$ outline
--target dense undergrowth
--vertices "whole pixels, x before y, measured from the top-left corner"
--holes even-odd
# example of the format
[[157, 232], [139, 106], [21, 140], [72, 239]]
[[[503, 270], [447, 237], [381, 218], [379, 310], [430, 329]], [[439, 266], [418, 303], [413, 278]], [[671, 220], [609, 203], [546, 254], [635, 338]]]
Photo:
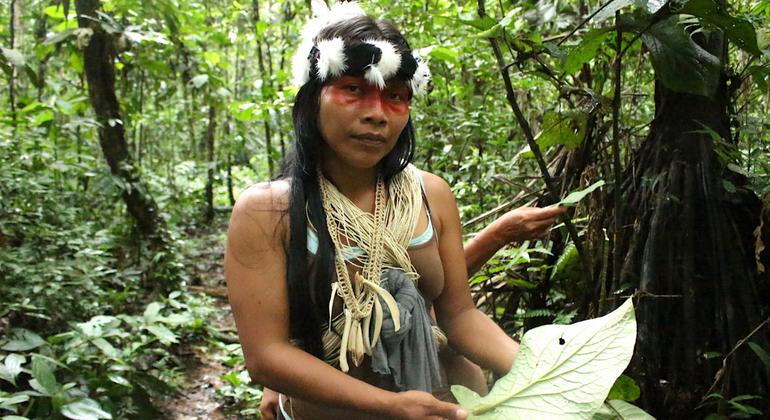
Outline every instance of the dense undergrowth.
[[[186, 292], [185, 285], [196, 281], [193, 269], [202, 244], [191, 232], [196, 232], [196, 225], [181, 226], [173, 223], [173, 251], [177, 255], [170, 260], [175, 278], [152, 277], [151, 281], [171, 283], [172, 292], [162, 295], [147, 294], [147, 272], [163, 272], [147, 269], [160, 258], [147, 252], [147, 244], [137, 239], [129, 224], [124, 223], [115, 189], [102, 169], [89, 173], [88, 165], [83, 164], [61, 169], [59, 174], [42, 171], [49, 163], [39, 156], [31, 157], [22, 152], [17, 159], [2, 159], [0, 178], [0, 289], [0, 395], [0, 415], [12, 414], [32, 418], [51, 418], [63, 415], [72, 418], [148, 418], [157, 415], [151, 399], [175, 393], [177, 382], [181, 380], [179, 349], [213, 337], [208, 320], [214, 308], [208, 296]], [[3, 157], [12, 157], [10, 140], [6, 137], [0, 144]], [[86, 191], [61, 187], [86, 180], [90, 181]]]

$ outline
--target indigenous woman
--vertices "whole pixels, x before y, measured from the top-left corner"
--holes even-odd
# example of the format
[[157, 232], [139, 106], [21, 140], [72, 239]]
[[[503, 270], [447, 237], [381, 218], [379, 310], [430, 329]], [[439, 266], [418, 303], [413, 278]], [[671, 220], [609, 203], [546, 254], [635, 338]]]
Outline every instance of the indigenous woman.
[[225, 264], [229, 295], [250, 376], [257, 382], [280, 392], [280, 417], [299, 419], [355, 418], [464, 418], [468, 415], [458, 406], [435, 397], [447, 384], [442, 361], [469, 360], [502, 376], [509, 371], [519, 346], [492, 321], [476, 309], [470, 295], [457, 206], [449, 186], [441, 178], [411, 166], [415, 142], [409, 110], [411, 99], [424, 91], [430, 75], [426, 65], [414, 54], [401, 34], [391, 24], [371, 19], [354, 3], [343, 3], [323, 12], [305, 28], [304, 42], [292, 63], [300, 86], [293, 108], [295, 148], [280, 180], [251, 187], [238, 198], [230, 223]]

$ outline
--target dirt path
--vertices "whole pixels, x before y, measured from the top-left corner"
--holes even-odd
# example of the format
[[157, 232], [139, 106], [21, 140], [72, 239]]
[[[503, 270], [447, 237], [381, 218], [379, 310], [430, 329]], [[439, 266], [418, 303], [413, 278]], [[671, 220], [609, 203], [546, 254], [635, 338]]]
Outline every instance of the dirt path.
[[[163, 414], [163, 418], [175, 420], [210, 419], [215, 420], [244, 418], [236, 414], [232, 414], [232, 407], [227, 406], [228, 402], [225, 398], [217, 394], [217, 390], [226, 385], [223, 376], [234, 371], [242, 370], [242, 366], [237, 365], [232, 367], [224, 366], [223, 361], [229, 357], [226, 351], [215, 343], [203, 342], [182, 350], [179, 356], [184, 367], [184, 379], [180, 387], [178, 396], [156, 401], [157, 407]], [[220, 225], [212, 229], [212, 233], [203, 233], [196, 241], [198, 252], [188, 257], [186, 262], [193, 285], [187, 287], [191, 293], [203, 293], [213, 297], [215, 311], [212, 315], [211, 326], [223, 340], [231, 342], [235, 335], [236, 330], [230, 309], [226, 299], [226, 291], [222, 264], [225, 227]]]

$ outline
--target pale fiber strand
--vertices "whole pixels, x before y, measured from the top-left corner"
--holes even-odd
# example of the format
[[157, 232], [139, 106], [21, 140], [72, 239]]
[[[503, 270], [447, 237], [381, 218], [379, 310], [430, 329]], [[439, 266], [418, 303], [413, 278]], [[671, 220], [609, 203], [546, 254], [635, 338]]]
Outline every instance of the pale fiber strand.
[[[324, 334], [324, 350], [327, 355], [339, 347], [339, 364], [343, 371], [348, 372], [347, 353], [351, 354], [353, 363], [358, 365], [365, 354], [371, 355], [372, 348], [377, 341], [382, 321], [382, 312], [378, 310], [374, 318], [375, 335], [370, 338], [368, 327], [372, 318], [372, 307], [379, 303], [376, 297], [381, 296], [396, 320], [401, 316], [392, 296], [378, 285], [383, 268], [398, 268], [404, 271], [415, 283], [419, 277], [407, 253], [407, 248], [417, 223], [422, 203], [419, 175], [412, 165], [393, 178], [386, 199], [384, 181], [379, 177], [376, 188], [374, 214], [363, 212], [318, 171], [320, 189], [328, 230], [335, 248], [335, 268], [337, 276], [330, 299], [330, 309], [336, 294], [342, 298], [344, 305], [344, 324], [342, 337], [333, 338], [334, 334]], [[349, 245], [356, 245], [365, 253], [348, 263], [356, 269], [355, 282], [351, 281], [342, 250]], [[396, 321], [396, 331], [400, 327]], [[330, 328], [332, 323], [330, 314]]]

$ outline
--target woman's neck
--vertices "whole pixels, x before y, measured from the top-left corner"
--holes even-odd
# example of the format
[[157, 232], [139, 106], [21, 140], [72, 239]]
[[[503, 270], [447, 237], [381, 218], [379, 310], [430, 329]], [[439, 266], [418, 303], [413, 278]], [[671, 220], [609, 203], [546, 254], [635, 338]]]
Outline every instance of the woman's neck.
[[357, 204], [365, 211], [369, 211], [368, 207], [369, 197], [375, 192], [379, 167], [365, 168], [357, 168], [342, 164], [339, 162], [331, 162], [325, 159], [321, 166], [324, 176], [344, 195]]

